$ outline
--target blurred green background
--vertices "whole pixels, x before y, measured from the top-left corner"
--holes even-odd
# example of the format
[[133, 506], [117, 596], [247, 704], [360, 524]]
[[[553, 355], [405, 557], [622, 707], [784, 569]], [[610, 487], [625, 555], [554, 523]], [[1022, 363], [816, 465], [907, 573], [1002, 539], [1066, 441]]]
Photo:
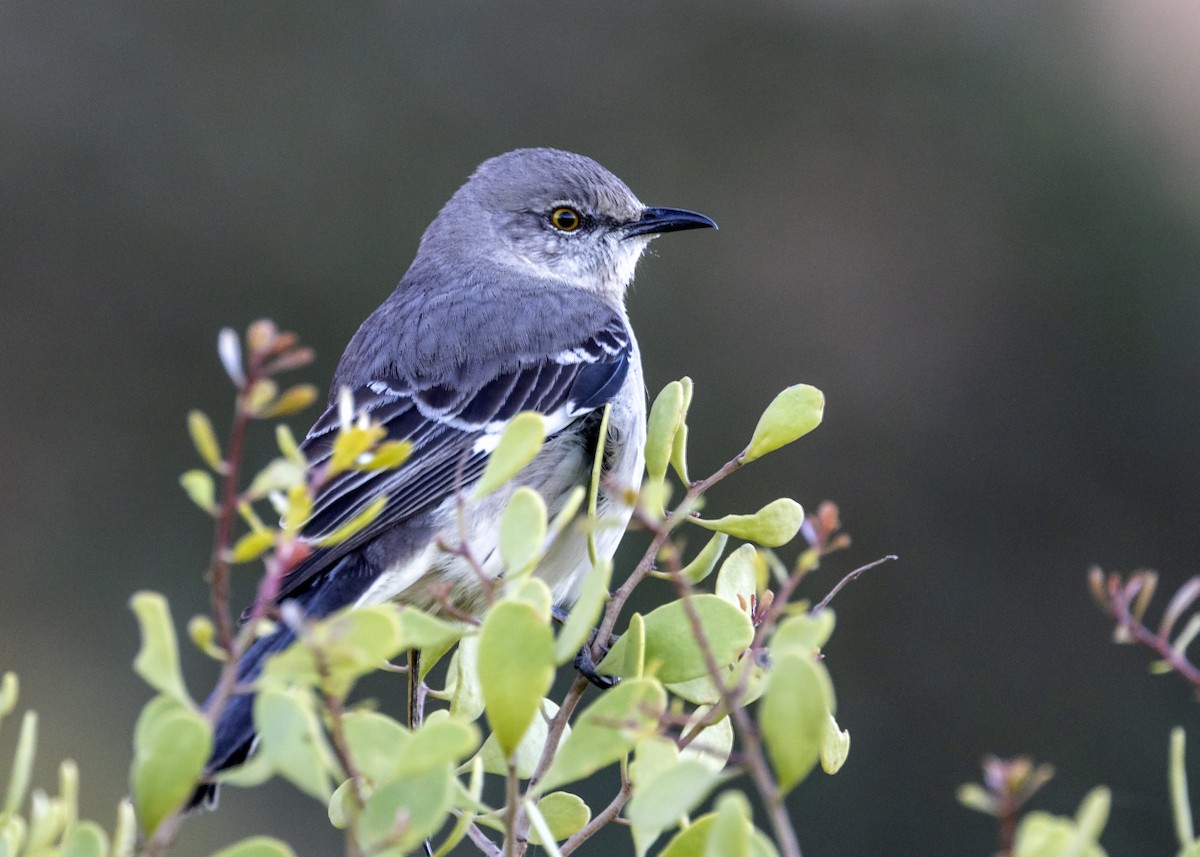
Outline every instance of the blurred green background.
[[[42, 783], [63, 755], [81, 763], [85, 812], [108, 822], [124, 788], [132, 722], [149, 693], [128, 668], [137, 642], [127, 597], [139, 587], [167, 592], [180, 622], [207, 605], [201, 579], [210, 533], [175, 482], [196, 461], [183, 429], [186, 410], [199, 405], [224, 421], [230, 396], [214, 356], [216, 330], [269, 315], [319, 349], [310, 379], [324, 386], [345, 341], [405, 270], [424, 225], [481, 159], [518, 146], [550, 145], [590, 154], [618, 174], [648, 203], [693, 208], [715, 217], [722, 230], [661, 240], [643, 263], [630, 301], [652, 391], [684, 373], [695, 378], [693, 470], [712, 469], [744, 444], [759, 412], [781, 386], [805, 380], [827, 391], [827, 422], [813, 436], [730, 480], [715, 496], [714, 511], [747, 510], [779, 495], [838, 501], [856, 544], [810, 584], [818, 597], [849, 568], [894, 551], [902, 560], [871, 573], [838, 596], [839, 629], [826, 652], [853, 752], [836, 778], [817, 773], [794, 793], [794, 815], [805, 855], [987, 855], [995, 848], [992, 823], [955, 805], [955, 785], [976, 777], [981, 754], [1028, 752], [1060, 769], [1037, 805], [1065, 813], [1097, 782], [1115, 791], [1106, 845], [1114, 855], [1173, 852], [1164, 770], [1169, 726], [1200, 723], [1194, 698], [1180, 679], [1148, 677], [1146, 654], [1116, 648], [1083, 584], [1087, 565], [1159, 567], [1172, 587], [1197, 570], [1200, 343], [1200, 55], [1194, 2], [885, 2], [327, 3], [68, 3], [7, 0], [0, 7], [0, 667], [21, 673], [24, 703], [42, 711]], [[283, 785], [259, 793], [227, 793], [221, 811], [188, 824], [176, 854], [197, 856], [249, 832], [278, 833], [305, 855], [337, 853], [321, 807]], [[193, 692], [203, 696], [213, 668], [192, 656]]]

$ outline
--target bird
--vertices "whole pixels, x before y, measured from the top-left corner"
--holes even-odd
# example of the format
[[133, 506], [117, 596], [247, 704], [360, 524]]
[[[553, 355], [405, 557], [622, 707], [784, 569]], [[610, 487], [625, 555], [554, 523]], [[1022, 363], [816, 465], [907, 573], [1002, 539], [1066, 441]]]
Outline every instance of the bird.
[[[684, 209], [646, 206], [620, 179], [589, 157], [548, 147], [512, 150], [482, 163], [441, 209], [421, 238], [414, 259], [390, 296], [364, 321], [346, 347], [331, 381], [329, 403], [300, 446], [312, 468], [329, 459], [348, 396], [356, 413], [385, 428], [388, 439], [411, 441], [411, 455], [398, 470], [342, 472], [319, 489], [304, 534], [328, 533], [384, 496], [385, 508], [369, 525], [341, 544], [315, 549], [282, 579], [274, 604], [290, 601], [307, 618], [320, 618], [344, 608], [395, 601], [435, 611], [446, 602], [471, 615], [480, 613], [486, 602], [478, 573], [463, 557], [443, 548], [459, 541], [457, 501], [479, 479], [507, 421], [527, 410], [543, 415], [547, 438], [540, 452], [508, 485], [471, 506], [466, 541], [488, 577], [503, 573], [497, 544], [499, 516], [517, 486], [538, 490], [553, 517], [577, 485], [587, 484], [600, 441], [601, 418], [609, 411], [598, 514], [626, 524], [632, 511], [619, 494], [640, 485], [646, 429], [646, 394], [638, 345], [624, 303], [639, 259], [652, 239], [664, 233], [717, 226], [708, 216]], [[253, 694], [241, 692], [228, 699], [215, 725], [213, 747], [202, 781], [187, 807], [216, 807], [215, 774], [244, 762], [254, 750]], [[554, 542], [536, 570], [559, 607], [572, 603], [591, 564], [586, 535], [571, 529]], [[294, 642], [293, 630], [282, 626], [253, 642], [237, 664], [238, 686], [247, 687], [259, 675], [266, 660]], [[610, 559], [625, 527], [613, 526], [594, 534], [596, 554]]]

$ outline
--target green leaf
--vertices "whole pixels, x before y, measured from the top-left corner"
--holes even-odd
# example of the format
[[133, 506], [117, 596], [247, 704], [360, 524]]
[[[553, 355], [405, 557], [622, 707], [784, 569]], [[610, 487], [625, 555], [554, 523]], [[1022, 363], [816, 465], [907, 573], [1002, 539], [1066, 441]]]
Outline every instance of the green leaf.
[[185, 687], [179, 665], [177, 640], [167, 601], [161, 594], [141, 590], [131, 598], [131, 606], [137, 618], [141, 633], [141, 646], [134, 662], [134, 669], [151, 687], [158, 691], [190, 705], [190, 698]]
[[328, 772], [333, 766], [330, 753], [317, 717], [315, 700], [310, 691], [303, 689], [282, 690], [268, 687], [258, 691], [254, 701], [254, 721], [259, 734], [259, 753], [283, 776], [304, 792], [328, 804], [332, 791]]
[[[655, 609], [645, 616], [645, 668], [666, 683], [682, 682], [706, 675], [707, 669], [702, 651], [693, 632], [682, 600], [677, 600]], [[746, 613], [716, 595], [700, 594], [689, 597], [689, 602], [699, 618], [702, 629], [718, 666], [723, 667], [735, 661], [753, 639], [754, 629]], [[624, 635], [613, 647], [598, 667], [598, 671], [605, 674], [623, 676], [622, 672], [609, 671], [616, 669], [626, 669], [626, 639]]]
[[994, 799], [982, 785], [972, 782], [960, 785], [956, 792], [956, 799], [965, 807], [989, 815], [995, 816], [997, 807]]
[[536, 456], [545, 440], [546, 432], [545, 419], [540, 413], [527, 411], [518, 414], [508, 423], [489, 457], [483, 474], [475, 486], [472, 497], [479, 500], [510, 481]]
[[384, 848], [396, 847], [403, 855], [419, 846], [423, 840], [441, 827], [452, 804], [453, 797], [451, 768], [448, 764], [427, 769], [411, 776], [403, 777], [376, 790], [367, 801], [357, 825], [359, 842], [370, 852], [382, 851], [390, 856], [393, 852]]
[[396, 778], [403, 766], [403, 758], [412, 740], [410, 731], [393, 719], [377, 712], [361, 710], [344, 713], [342, 720], [343, 732], [351, 759], [359, 772], [374, 786], [381, 785]]
[[243, 499], [258, 500], [275, 491], [287, 492], [294, 486], [304, 484], [306, 476], [306, 467], [283, 457], [274, 459], [255, 475]]
[[771, 639], [770, 646], [773, 652], [781, 652], [785, 651], [808, 657], [816, 655], [824, 646], [833, 632], [836, 620], [833, 611], [827, 608], [815, 616], [808, 614], [793, 615], [781, 622]]
[[25, 800], [29, 785], [36, 751], [38, 718], [36, 712], [26, 711], [23, 717], [9, 779], [9, 783], [4, 804], [4, 814], [11, 815], [18, 813]]
[[330, 456], [326, 464], [325, 478], [328, 479], [355, 466], [371, 449], [388, 435], [382, 426], [365, 423], [365, 419], [356, 424], [343, 423], [334, 439]]
[[816, 428], [823, 421], [824, 397], [821, 391], [812, 386], [800, 384], [788, 388], [778, 394], [762, 415], [756, 427], [752, 439], [741, 460], [747, 463], [796, 440]]
[[287, 844], [279, 840], [265, 836], [254, 836], [214, 853], [211, 857], [295, 857], [294, 852]]
[[109, 852], [109, 845], [108, 838], [104, 830], [96, 823], [89, 821], [85, 821], [71, 828], [64, 841], [61, 857], [105, 857]]
[[109, 853], [109, 857], [133, 857], [137, 841], [137, 818], [132, 802], [128, 797], [118, 803], [116, 820]]
[[480, 647], [480, 638], [476, 633], [462, 639], [452, 659], [450, 672], [453, 677], [453, 685], [451, 690], [450, 709], [451, 715], [470, 721], [477, 719], [484, 712], [484, 700], [478, 663]]
[[[549, 722], [558, 713], [559, 706], [550, 699], [543, 699], [538, 715], [533, 720], [512, 757], [518, 776], [522, 779], [529, 779], [533, 774], [539, 761], [548, 736]], [[501, 750], [494, 734], [488, 737], [479, 753], [485, 772], [503, 776], [507, 774], [508, 760]], [[559, 746], [570, 732], [570, 727], [566, 726], [559, 740]]]
[[345, 609], [310, 625], [305, 639], [295, 642], [283, 652], [269, 659], [259, 681], [260, 686], [287, 687], [296, 683], [315, 685], [319, 679], [315, 651], [322, 654], [327, 676], [322, 690], [342, 698], [346, 697], [357, 679], [374, 671], [403, 649], [398, 610], [390, 603]]
[[384, 441], [376, 445], [365, 461], [361, 459], [355, 464], [354, 469], [363, 471], [390, 470], [398, 469], [411, 457], [413, 446], [412, 442], [407, 440]]
[[400, 631], [400, 638], [405, 646], [424, 650], [438, 648], [451, 645], [459, 640], [466, 631], [466, 627], [460, 624], [454, 624], [432, 616], [412, 606], [401, 606], [397, 612]]
[[388, 499], [386, 495], [381, 495], [350, 519], [333, 530], [321, 536], [311, 540], [316, 547], [329, 547], [344, 543], [371, 524], [376, 519], [386, 506]]
[[[680, 753], [681, 758], [693, 758], [702, 763], [715, 773], [721, 773], [732, 751], [734, 736], [731, 718], [724, 716], [705, 729], [685, 748]], [[683, 731], [684, 735], [691, 730], [694, 724], [709, 713], [711, 706], [704, 706], [696, 710], [685, 726]]]
[[291, 416], [308, 407], [316, 401], [319, 394], [317, 388], [310, 384], [297, 384], [287, 390], [270, 405], [262, 409], [259, 415], [266, 418]]
[[210, 472], [204, 470], [194, 469], [186, 472], [180, 476], [180, 484], [194, 504], [207, 513], [212, 514], [216, 511], [215, 490], [215, 482]]
[[753, 515], [729, 515], [713, 520], [694, 518], [688, 519], [693, 523], [710, 530], [721, 532], [768, 547], [779, 547], [788, 542], [795, 536], [803, 522], [804, 516], [802, 507], [792, 499], [782, 498], [769, 503]]
[[510, 577], [530, 571], [540, 558], [548, 527], [546, 504], [540, 495], [531, 488], [524, 486], [515, 490], [500, 520], [499, 533], [499, 552]]
[[654, 678], [628, 680], [605, 692], [579, 716], [570, 735], [562, 744], [545, 776], [533, 791], [541, 793], [587, 776], [623, 758], [643, 735], [656, 731], [659, 717], [666, 709], [666, 694], [660, 683]]
[[[563, 841], [584, 828], [591, 819], [591, 810], [580, 797], [571, 793], [559, 791], [548, 794], [537, 802], [536, 806], [552, 836], [554, 841]], [[530, 842], [535, 845], [543, 845], [542, 837], [531, 831]]]
[[219, 444], [211, 422], [206, 414], [198, 410], [193, 410], [188, 415], [188, 429], [194, 446], [203, 461], [215, 472], [223, 472], [224, 467]]
[[533, 608], [541, 621], [548, 624], [551, 618], [553, 597], [546, 582], [536, 577], [525, 577], [508, 583], [505, 588], [505, 599], [527, 604]]
[[728, 556], [718, 572], [715, 589], [715, 594], [741, 609], [746, 610], [759, 588], [760, 572], [766, 567], [756, 547], [745, 543]]
[[252, 530], [239, 538], [234, 545], [230, 554], [230, 561], [235, 564], [249, 562], [259, 558], [275, 544], [276, 532], [266, 528]]
[[209, 725], [203, 716], [173, 696], [161, 695], [151, 700], [143, 709], [135, 727], [134, 742], [134, 756], [131, 772], [131, 789], [138, 820], [145, 835], [151, 836], [166, 818], [181, 808], [197, 786], [212, 748], [212, 737]]
[[609, 651], [596, 668], [599, 673], [627, 678], [642, 678], [645, 669], [646, 659], [646, 639], [645, 618], [639, 613], [635, 613], [631, 616], [627, 629]]
[[714, 569], [724, 550], [728, 540], [728, 535], [724, 533], [717, 533], [712, 537], [701, 551], [680, 572], [683, 577], [694, 585], [705, 579]]
[[773, 660], [767, 686], [759, 710], [760, 726], [770, 759], [776, 772], [781, 794], [785, 794], [806, 777], [819, 759], [832, 702], [827, 675], [822, 677], [824, 667], [810, 659], [787, 651], [778, 655], [772, 651]]
[[0, 722], [14, 710], [19, 697], [19, 683], [17, 675], [11, 671], [5, 673], [0, 681]]
[[546, 621], [529, 604], [507, 600], [497, 603], [488, 613], [481, 628], [478, 659], [479, 679], [489, 724], [504, 754], [508, 756], [516, 749], [537, 712], [541, 700], [549, 689], [554, 679], [553, 635]]
[[647, 437], [645, 447], [645, 455], [648, 480], [656, 482], [661, 481], [665, 476], [673, 448], [674, 438], [684, 420], [684, 390], [681, 382], [673, 381], [665, 386], [656, 398], [650, 409], [647, 421]]
[[413, 733], [405, 753], [401, 755], [398, 776], [407, 776], [444, 765], [456, 766], [464, 759], [474, 753], [479, 746], [480, 736], [478, 728], [472, 724], [446, 715], [444, 711], [433, 713], [423, 726]]
[[675, 825], [705, 798], [719, 780], [711, 768], [694, 759], [681, 759], [644, 785], [636, 789], [628, 805], [626, 813], [632, 824], [638, 854], [642, 856], [664, 830]]
[[693, 397], [693, 383], [690, 377], [686, 376], [680, 380], [684, 394], [681, 423], [675, 435], [671, 453], [671, 463], [679, 478], [685, 486], [690, 484], [687, 467], [687, 450], [688, 428], [686, 421], [687, 415]]
[[1171, 729], [1170, 738], [1168, 780], [1174, 824], [1177, 838], [1182, 849], [1192, 845], [1195, 838], [1187, 783], [1185, 750], [1186, 736], [1181, 726]]
[[752, 824], [751, 819], [751, 811], [746, 797], [741, 792], [726, 792], [720, 796], [716, 802], [714, 815], [715, 819], [705, 847], [705, 857], [750, 857]]
[[600, 560], [589, 572], [582, 585], [580, 593], [561, 628], [555, 642], [554, 655], [555, 663], [561, 665], [574, 658], [589, 638], [599, 619], [609, 595], [608, 589], [612, 572], [612, 560]]
[[290, 429], [286, 424], [281, 423], [276, 425], [275, 429], [277, 445], [282, 455], [287, 459], [298, 465], [307, 466], [307, 459], [304, 454]]
[[824, 733], [820, 753], [821, 768], [828, 774], [834, 774], [838, 772], [847, 759], [850, 748], [850, 736], [848, 731], [840, 728], [835, 718], [830, 713]]

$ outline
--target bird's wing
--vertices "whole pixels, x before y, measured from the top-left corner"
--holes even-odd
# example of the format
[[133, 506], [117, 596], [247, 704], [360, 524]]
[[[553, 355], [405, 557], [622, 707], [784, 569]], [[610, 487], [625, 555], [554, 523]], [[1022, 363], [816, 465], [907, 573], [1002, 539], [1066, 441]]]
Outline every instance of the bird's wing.
[[[535, 411], [545, 415], [548, 438], [612, 400], [624, 382], [633, 354], [633, 341], [623, 321], [615, 317], [573, 346], [539, 356], [521, 355], [484, 377], [448, 383], [422, 385], [394, 378], [373, 380], [351, 392], [356, 413], [364, 413], [385, 428], [389, 440], [409, 440], [413, 445], [409, 459], [397, 470], [343, 472], [320, 489], [304, 534], [314, 538], [337, 529], [383, 495], [387, 497], [385, 508], [372, 523], [344, 543], [316, 550], [283, 580], [278, 599], [294, 594], [350, 552], [412, 516], [435, 507], [477, 479], [508, 420], [523, 411]], [[339, 408], [335, 401], [312, 427], [302, 446], [312, 467], [327, 461], [339, 426]]]

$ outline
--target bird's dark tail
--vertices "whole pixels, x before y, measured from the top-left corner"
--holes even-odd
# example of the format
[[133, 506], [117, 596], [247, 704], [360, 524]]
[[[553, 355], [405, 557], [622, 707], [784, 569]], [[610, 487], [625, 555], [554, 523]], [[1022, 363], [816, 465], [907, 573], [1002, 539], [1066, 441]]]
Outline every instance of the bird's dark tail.
[[[256, 738], [253, 717], [254, 694], [242, 691], [229, 697], [214, 730], [213, 750], [205, 770], [205, 782], [196, 789], [186, 806], [186, 810], [201, 808], [212, 809], [216, 807], [218, 786], [209, 779], [221, 771], [242, 764], [253, 751]], [[289, 597], [302, 608], [307, 619], [319, 619], [356, 602], [375, 578], [361, 555], [355, 553], [341, 559], [336, 566], [306, 589]], [[289, 628], [281, 626], [278, 630], [260, 638], [253, 643], [238, 663], [237, 686], [241, 690], [253, 683], [261, 673], [267, 659], [287, 648], [296, 638]], [[211, 695], [204, 708], [213, 703]]]

